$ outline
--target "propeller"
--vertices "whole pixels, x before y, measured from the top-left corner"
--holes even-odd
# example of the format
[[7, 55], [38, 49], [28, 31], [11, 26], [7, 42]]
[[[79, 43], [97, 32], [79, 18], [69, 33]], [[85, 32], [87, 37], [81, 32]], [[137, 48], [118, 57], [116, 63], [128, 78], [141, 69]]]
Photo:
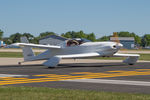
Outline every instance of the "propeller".
[[112, 46], [115, 48], [119, 48], [119, 49], [123, 47], [123, 46], [120, 42], [117, 32], [113, 32], [113, 36], [111, 37], [113, 37], [113, 41], [116, 42], [116, 45]]
[[114, 42], [118, 43], [116, 44], [118, 45], [120, 43], [117, 32], [113, 32]]

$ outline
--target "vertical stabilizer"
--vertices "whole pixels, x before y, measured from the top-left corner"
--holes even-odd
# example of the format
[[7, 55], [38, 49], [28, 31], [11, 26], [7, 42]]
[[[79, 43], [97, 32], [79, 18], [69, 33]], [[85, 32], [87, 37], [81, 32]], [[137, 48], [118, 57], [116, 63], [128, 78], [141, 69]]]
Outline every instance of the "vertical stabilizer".
[[[25, 47], [27, 46], [23, 47], [22, 47], [24, 59], [24, 61], [30, 61], [34, 56], [34, 54], [31, 47]], [[26, 37], [21, 37], [21, 42], [24, 43], [29, 43], [29, 42]]]

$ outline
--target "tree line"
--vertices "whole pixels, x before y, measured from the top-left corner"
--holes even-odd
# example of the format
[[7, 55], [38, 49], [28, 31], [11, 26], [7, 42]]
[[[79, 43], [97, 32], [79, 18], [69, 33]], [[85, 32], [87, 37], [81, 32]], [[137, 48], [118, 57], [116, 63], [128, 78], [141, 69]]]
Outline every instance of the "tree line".
[[[30, 33], [22, 33], [24, 34], [19, 33], [15, 33], [6, 38], [7, 37], [3, 37], [4, 32], [1, 29], [0, 32], [0, 40], [2, 40], [7, 44], [11, 44], [13, 43], [20, 42], [20, 37], [22, 36], [26, 36], [29, 40], [29, 42], [33, 43], [37, 43], [40, 41], [38, 40], [46, 36], [51, 35], [58, 35], [57, 33], [53, 32], [48, 32], [50, 31], [40, 33], [38, 37], [37, 35], [36, 37]], [[109, 41], [110, 37], [114, 36], [112, 35], [114, 34], [107, 36], [105, 36], [98, 38], [97, 39], [94, 33], [85, 33], [85, 32], [81, 30], [81, 31], [76, 32], [74, 31], [69, 31], [65, 33], [62, 33], [61, 35], [62, 37], [71, 38], [85, 38], [92, 41]], [[122, 32], [117, 32], [118, 37], [134, 37], [135, 41], [135, 44], [145, 47], [146, 46], [150, 46], [150, 34], [146, 34], [141, 37], [136, 34], [132, 32], [131, 33], [126, 31], [120, 31]]]

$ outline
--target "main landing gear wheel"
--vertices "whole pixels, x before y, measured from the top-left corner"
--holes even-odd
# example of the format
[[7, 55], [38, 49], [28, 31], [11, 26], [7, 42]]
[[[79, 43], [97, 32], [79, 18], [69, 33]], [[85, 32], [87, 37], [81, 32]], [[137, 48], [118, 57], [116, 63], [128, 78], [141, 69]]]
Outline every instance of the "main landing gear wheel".
[[47, 67], [50, 69], [54, 69], [56, 67]]
[[18, 65], [21, 65], [21, 62], [18, 62]]
[[129, 64], [127, 65], [135, 65], [131, 63]]

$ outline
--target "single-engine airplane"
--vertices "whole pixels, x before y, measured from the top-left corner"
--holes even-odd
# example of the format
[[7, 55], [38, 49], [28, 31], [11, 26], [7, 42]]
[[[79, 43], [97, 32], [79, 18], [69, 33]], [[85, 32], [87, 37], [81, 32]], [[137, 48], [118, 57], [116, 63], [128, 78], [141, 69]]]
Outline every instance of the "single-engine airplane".
[[[140, 55], [136, 54], [124, 54], [116, 53], [124, 46], [120, 43], [114, 42], [107, 41], [109, 42], [89, 42], [79, 41], [71, 39], [69, 39], [62, 43], [58, 46], [54, 45], [49, 45], [35, 44], [29, 43], [26, 37], [21, 37], [21, 43], [15, 43], [11, 45], [19, 46], [23, 49], [24, 62], [30, 61], [41, 60], [48, 60], [44, 62], [43, 65], [50, 67], [56, 67], [59, 63], [61, 59], [65, 59], [72, 58], [74, 59], [79, 58], [99, 57], [127, 57], [124, 61], [123, 59], [123, 63], [128, 63], [126, 64], [132, 65], [136, 63]], [[43, 52], [38, 55], [35, 55], [33, 51], [32, 52], [32, 48], [38, 48], [47, 49], [47, 50]]]

